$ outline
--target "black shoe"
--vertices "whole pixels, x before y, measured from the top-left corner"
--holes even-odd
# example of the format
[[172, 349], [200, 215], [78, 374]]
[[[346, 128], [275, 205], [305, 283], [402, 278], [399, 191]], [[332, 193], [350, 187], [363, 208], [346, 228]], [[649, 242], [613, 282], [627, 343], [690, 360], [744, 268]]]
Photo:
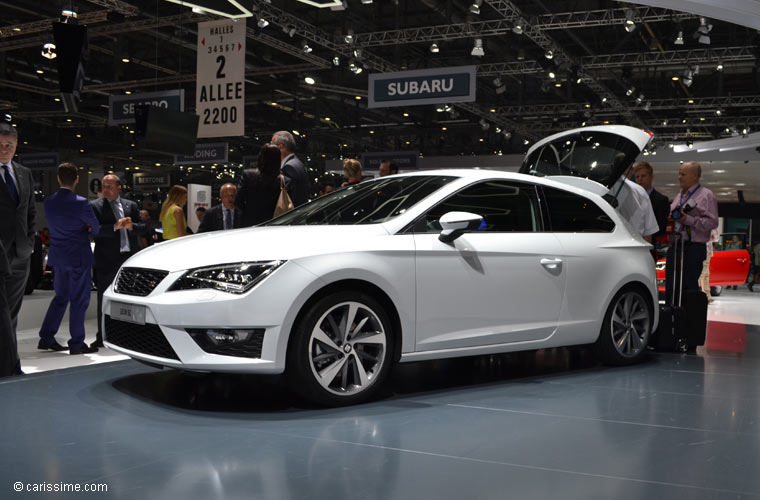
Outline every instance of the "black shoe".
[[104, 344], [102, 340], [96, 340], [90, 344], [90, 347], [103, 348], [104, 346]]
[[753, 289], [754, 283], [748, 283], [748, 288], [752, 293], [753, 291]]
[[44, 343], [41, 341], [39, 341], [37, 348], [41, 350], [64, 351], [69, 348], [61, 345], [54, 340], [50, 343]]
[[71, 349], [70, 351], [70, 355], [87, 354], [98, 352], [98, 348], [93, 346], [87, 346], [85, 343], [82, 348], [76, 349]]

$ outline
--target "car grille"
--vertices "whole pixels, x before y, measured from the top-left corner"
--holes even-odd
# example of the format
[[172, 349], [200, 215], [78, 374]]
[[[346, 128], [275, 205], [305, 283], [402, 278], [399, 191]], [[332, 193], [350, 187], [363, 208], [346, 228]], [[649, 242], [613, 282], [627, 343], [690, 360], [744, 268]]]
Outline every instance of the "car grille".
[[113, 319], [109, 315], [105, 315], [105, 339], [106, 341], [119, 347], [140, 353], [158, 357], [179, 360], [179, 358], [167, 340], [159, 326], [154, 324], [150, 324], [140, 325]]
[[265, 331], [266, 330], [262, 328], [253, 330], [251, 337], [244, 342], [238, 342], [218, 345], [211, 341], [206, 334], [207, 330], [201, 329], [187, 329], [187, 331], [196, 343], [202, 350], [210, 354], [214, 354], [238, 357], [260, 359], [261, 355]]
[[122, 268], [117, 276], [114, 291], [120, 294], [136, 296], [148, 296], [168, 274], [168, 271], [138, 268]]

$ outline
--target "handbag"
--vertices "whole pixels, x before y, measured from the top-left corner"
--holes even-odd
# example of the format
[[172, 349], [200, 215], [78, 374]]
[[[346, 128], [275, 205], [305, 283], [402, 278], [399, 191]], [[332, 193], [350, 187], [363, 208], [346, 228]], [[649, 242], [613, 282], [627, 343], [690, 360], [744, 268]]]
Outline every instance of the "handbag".
[[273, 216], [275, 218], [293, 209], [294, 207], [293, 203], [288, 193], [286, 185], [283, 177], [281, 174], [280, 179], [280, 183], [281, 187], [279, 196], [278, 197]]

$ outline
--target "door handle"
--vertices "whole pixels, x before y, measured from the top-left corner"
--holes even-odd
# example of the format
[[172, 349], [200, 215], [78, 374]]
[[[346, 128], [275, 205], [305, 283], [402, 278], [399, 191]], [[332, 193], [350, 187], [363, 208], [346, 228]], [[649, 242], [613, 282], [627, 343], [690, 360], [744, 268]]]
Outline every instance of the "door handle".
[[561, 265], [562, 261], [562, 259], [556, 258], [543, 258], [541, 259], [540, 260], [540, 264], [548, 269], [556, 269]]

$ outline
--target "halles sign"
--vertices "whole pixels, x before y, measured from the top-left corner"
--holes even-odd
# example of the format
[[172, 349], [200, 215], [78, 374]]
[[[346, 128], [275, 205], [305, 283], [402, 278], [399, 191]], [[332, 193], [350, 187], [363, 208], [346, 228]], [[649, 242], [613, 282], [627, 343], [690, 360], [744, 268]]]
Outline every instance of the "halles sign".
[[373, 108], [441, 103], [468, 102], [476, 101], [476, 66], [462, 66], [420, 70], [386, 73], [369, 74], [368, 107]]

